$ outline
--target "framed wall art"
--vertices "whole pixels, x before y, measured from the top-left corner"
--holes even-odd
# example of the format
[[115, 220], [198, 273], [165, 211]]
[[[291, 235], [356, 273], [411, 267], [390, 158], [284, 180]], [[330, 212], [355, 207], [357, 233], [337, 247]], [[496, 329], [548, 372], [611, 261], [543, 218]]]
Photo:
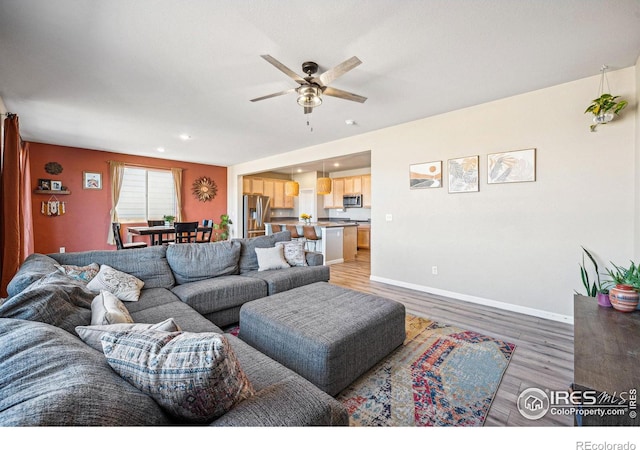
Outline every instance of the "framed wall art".
[[38, 179], [38, 189], [41, 190], [51, 190], [51, 180], [49, 179]]
[[85, 171], [83, 174], [83, 189], [102, 189], [102, 174], [98, 172], [92, 172]]
[[479, 165], [479, 155], [465, 157], [452, 159], [448, 160], [448, 179], [449, 193], [475, 192], [479, 191], [479, 173], [478, 169]]
[[410, 188], [414, 189], [437, 188], [442, 187], [442, 161], [437, 161], [428, 163], [410, 164]]
[[495, 153], [487, 155], [487, 180], [488, 184], [510, 183], [517, 182], [531, 182], [536, 180], [536, 148], [525, 149], [507, 152]]
[[51, 180], [51, 190], [58, 191], [62, 190], [62, 182], [60, 181]]

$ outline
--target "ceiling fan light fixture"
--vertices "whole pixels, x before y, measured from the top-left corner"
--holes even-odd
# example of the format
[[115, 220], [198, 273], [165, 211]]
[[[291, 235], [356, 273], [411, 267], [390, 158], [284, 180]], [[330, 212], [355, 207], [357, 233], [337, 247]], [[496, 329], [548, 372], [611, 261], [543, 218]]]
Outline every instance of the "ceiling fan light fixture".
[[297, 99], [298, 104], [303, 107], [307, 108], [311, 108], [319, 106], [322, 104], [321, 91], [317, 86], [305, 85], [297, 89], [299, 95]]

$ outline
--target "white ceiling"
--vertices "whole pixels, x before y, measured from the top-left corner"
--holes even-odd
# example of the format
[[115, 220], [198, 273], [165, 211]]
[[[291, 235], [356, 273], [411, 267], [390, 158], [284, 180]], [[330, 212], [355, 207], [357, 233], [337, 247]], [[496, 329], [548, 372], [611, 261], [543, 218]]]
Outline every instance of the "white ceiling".
[[[598, 74], [603, 63], [613, 70], [633, 66], [640, 52], [640, 0], [325, 0], [316, 2], [287, 0], [106, 0], [0, 0], [0, 95], [9, 111], [19, 114], [22, 136], [24, 140], [226, 166], [346, 137], [445, 112]], [[268, 53], [300, 75], [302, 61], [317, 61], [322, 72], [355, 55], [364, 63], [333, 82], [331, 86], [368, 97], [364, 104], [328, 97], [312, 115], [312, 132], [293, 93], [251, 104], [250, 99], [298, 86], [294, 81], [259, 57]], [[185, 142], [178, 136], [184, 132], [193, 138]], [[344, 124], [347, 118], [357, 121], [355, 127]]]

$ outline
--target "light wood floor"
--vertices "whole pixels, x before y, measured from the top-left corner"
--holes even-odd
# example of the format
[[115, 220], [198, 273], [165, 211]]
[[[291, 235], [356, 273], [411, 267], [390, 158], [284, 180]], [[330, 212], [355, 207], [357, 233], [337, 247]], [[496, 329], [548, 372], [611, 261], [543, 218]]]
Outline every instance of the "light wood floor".
[[331, 278], [330, 283], [396, 300], [404, 304], [408, 313], [478, 332], [515, 344], [516, 350], [506, 371], [484, 426], [573, 426], [573, 417], [553, 416], [549, 413], [541, 419], [532, 421], [521, 416], [516, 407], [516, 400], [521, 391], [529, 387], [554, 390], [566, 390], [573, 380], [573, 326], [566, 324], [429, 294], [376, 282], [370, 280], [370, 253], [366, 250], [359, 250], [356, 261], [331, 265]]

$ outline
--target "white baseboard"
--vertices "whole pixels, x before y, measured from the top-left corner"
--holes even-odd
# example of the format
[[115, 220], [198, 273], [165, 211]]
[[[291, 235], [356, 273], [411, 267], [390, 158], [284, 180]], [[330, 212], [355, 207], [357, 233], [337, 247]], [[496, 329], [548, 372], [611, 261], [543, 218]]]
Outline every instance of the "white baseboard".
[[328, 261], [325, 262], [324, 265], [329, 265], [333, 264], [344, 263], [344, 259], [342, 258], [338, 258], [340, 259], [336, 259]]
[[567, 316], [542, 310], [506, 303], [484, 298], [454, 292], [406, 282], [375, 276], [371, 275], [369, 280], [410, 289], [418, 291], [451, 298], [468, 302], [497, 308], [555, 321], [569, 324], [573, 324], [574, 320], [573, 316]]

